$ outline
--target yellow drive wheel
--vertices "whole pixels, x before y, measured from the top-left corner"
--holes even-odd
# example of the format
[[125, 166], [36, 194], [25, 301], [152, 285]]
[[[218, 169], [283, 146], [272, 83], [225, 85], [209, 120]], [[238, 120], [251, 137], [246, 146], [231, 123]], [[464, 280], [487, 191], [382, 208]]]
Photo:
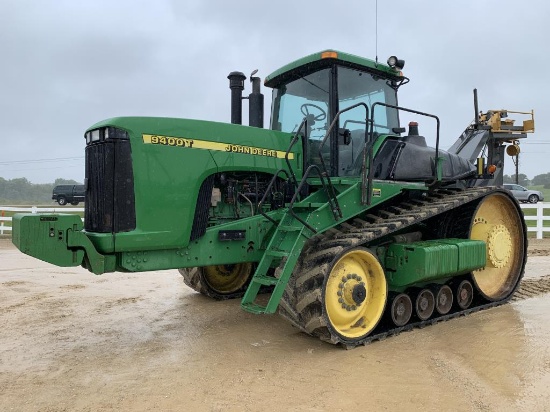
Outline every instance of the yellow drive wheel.
[[486, 241], [487, 253], [487, 262], [485, 267], [473, 272], [473, 280], [479, 292], [488, 300], [497, 301], [506, 298], [514, 289], [520, 277], [525, 259], [526, 247], [524, 235], [523, 220], [514, 202], [506, 195], [502, 193], [495, 193], [485, 197], [478, 206], [473, 219], [470, 234], [470, 239]]
[[366, 337], [377, 325], [383, 314], [387, 298], [387, 285], [384, 272], [377, 258], [366, 249], [356, 248], [342, 254], [333, 266], [327, 278], [324, 290], [324, 307], [332, 330], [346, 339], [354, 340]]
[[204, 281], [210, 289], [219, 294], [230, 294], [239, 291], [248, 281], [252, 273], [252, 263], [237, 263], [239, 264], [223, 265], [214, 265], [201, 268]]

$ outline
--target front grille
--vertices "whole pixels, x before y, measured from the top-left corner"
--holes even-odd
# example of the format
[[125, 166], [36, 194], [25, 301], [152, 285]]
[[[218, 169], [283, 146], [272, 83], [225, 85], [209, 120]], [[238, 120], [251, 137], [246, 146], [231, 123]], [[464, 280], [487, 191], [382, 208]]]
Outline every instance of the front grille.
[[107, 233], [113, 233], [133, 230], [136, 226], [135, 209], [134, 184], [131, 153], [130, 140], [108, 139], [87, 145], [86, 150], [86, 182], [87, 180], [85, 211], [85, 229], [90, 232]]

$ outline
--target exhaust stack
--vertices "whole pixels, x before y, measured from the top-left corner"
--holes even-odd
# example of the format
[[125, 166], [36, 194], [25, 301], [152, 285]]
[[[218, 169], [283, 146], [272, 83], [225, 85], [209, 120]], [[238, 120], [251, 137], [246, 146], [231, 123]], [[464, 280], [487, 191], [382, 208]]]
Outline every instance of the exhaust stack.
[[476, 127], [479, 125], [479, 114], [478, 101], [477, 88], [474, 88], [473, 92], [474, 96], [474, 110], [475, 112], [474, 123]]
[[249, 125], [254, 127], [263, 128], [264, 118], [264, 95], [260, 91], [261, 83], [261, 79], [258, 77], [254, 77], [254, 75], [257, 71], [256, 69], [251, 75], [250, 80], [252, 84], [252, 93], [248, 96], [249, 102]]
[[236, 71], [232, 72], [228, 75], [229, 82], [229, 86], [231, 90], [231, 123], [236, 124], [242, 124], [242, 99], [249, 99], [249, 126], [263, 128], [264, 118], [264, 95], [260, 92], [261, 85], [261, 81], [260, 77], [254, 77], [258, 70], [254, 70], [251, 74], [250, 79], [252, 86], [252, 93], [250, 93], [248, 97], [243, 98], [244, 82], [246, 80], [246, 76], [241, 72]]

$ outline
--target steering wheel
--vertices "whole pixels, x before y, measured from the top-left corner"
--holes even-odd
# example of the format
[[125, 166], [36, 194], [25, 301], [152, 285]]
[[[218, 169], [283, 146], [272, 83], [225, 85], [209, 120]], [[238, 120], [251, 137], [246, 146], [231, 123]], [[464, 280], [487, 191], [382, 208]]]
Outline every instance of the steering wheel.
[[314, 120], [316, 121], [320, 121], [326, 119], [326, 112], [320, 107], [314, 104], [308, 103], [302, 104], [300, 111], [304, 116], [308, 116], [310, 115], [310, 107], [316, 109], [321, 112], [320, 113], [316, 115], [311, 114], [312, 115]]

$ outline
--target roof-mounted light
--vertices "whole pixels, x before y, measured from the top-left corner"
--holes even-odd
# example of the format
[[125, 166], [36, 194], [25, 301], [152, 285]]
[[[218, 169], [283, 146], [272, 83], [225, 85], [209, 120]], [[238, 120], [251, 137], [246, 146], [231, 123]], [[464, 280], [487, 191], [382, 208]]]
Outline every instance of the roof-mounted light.
[[332, 58], [337, 59], [338, 57], [338, 53], [334, 51], [324, 51], [326, 52], [322, 52], [321, 57], [323, 59]]
[[403, 60], [398, 59], [396, 56], [390, 56], [387, 61], [388, 66], [389, 66], [399, 71], [401, 71], [403, 68], [405, 64], [405, 61]]

